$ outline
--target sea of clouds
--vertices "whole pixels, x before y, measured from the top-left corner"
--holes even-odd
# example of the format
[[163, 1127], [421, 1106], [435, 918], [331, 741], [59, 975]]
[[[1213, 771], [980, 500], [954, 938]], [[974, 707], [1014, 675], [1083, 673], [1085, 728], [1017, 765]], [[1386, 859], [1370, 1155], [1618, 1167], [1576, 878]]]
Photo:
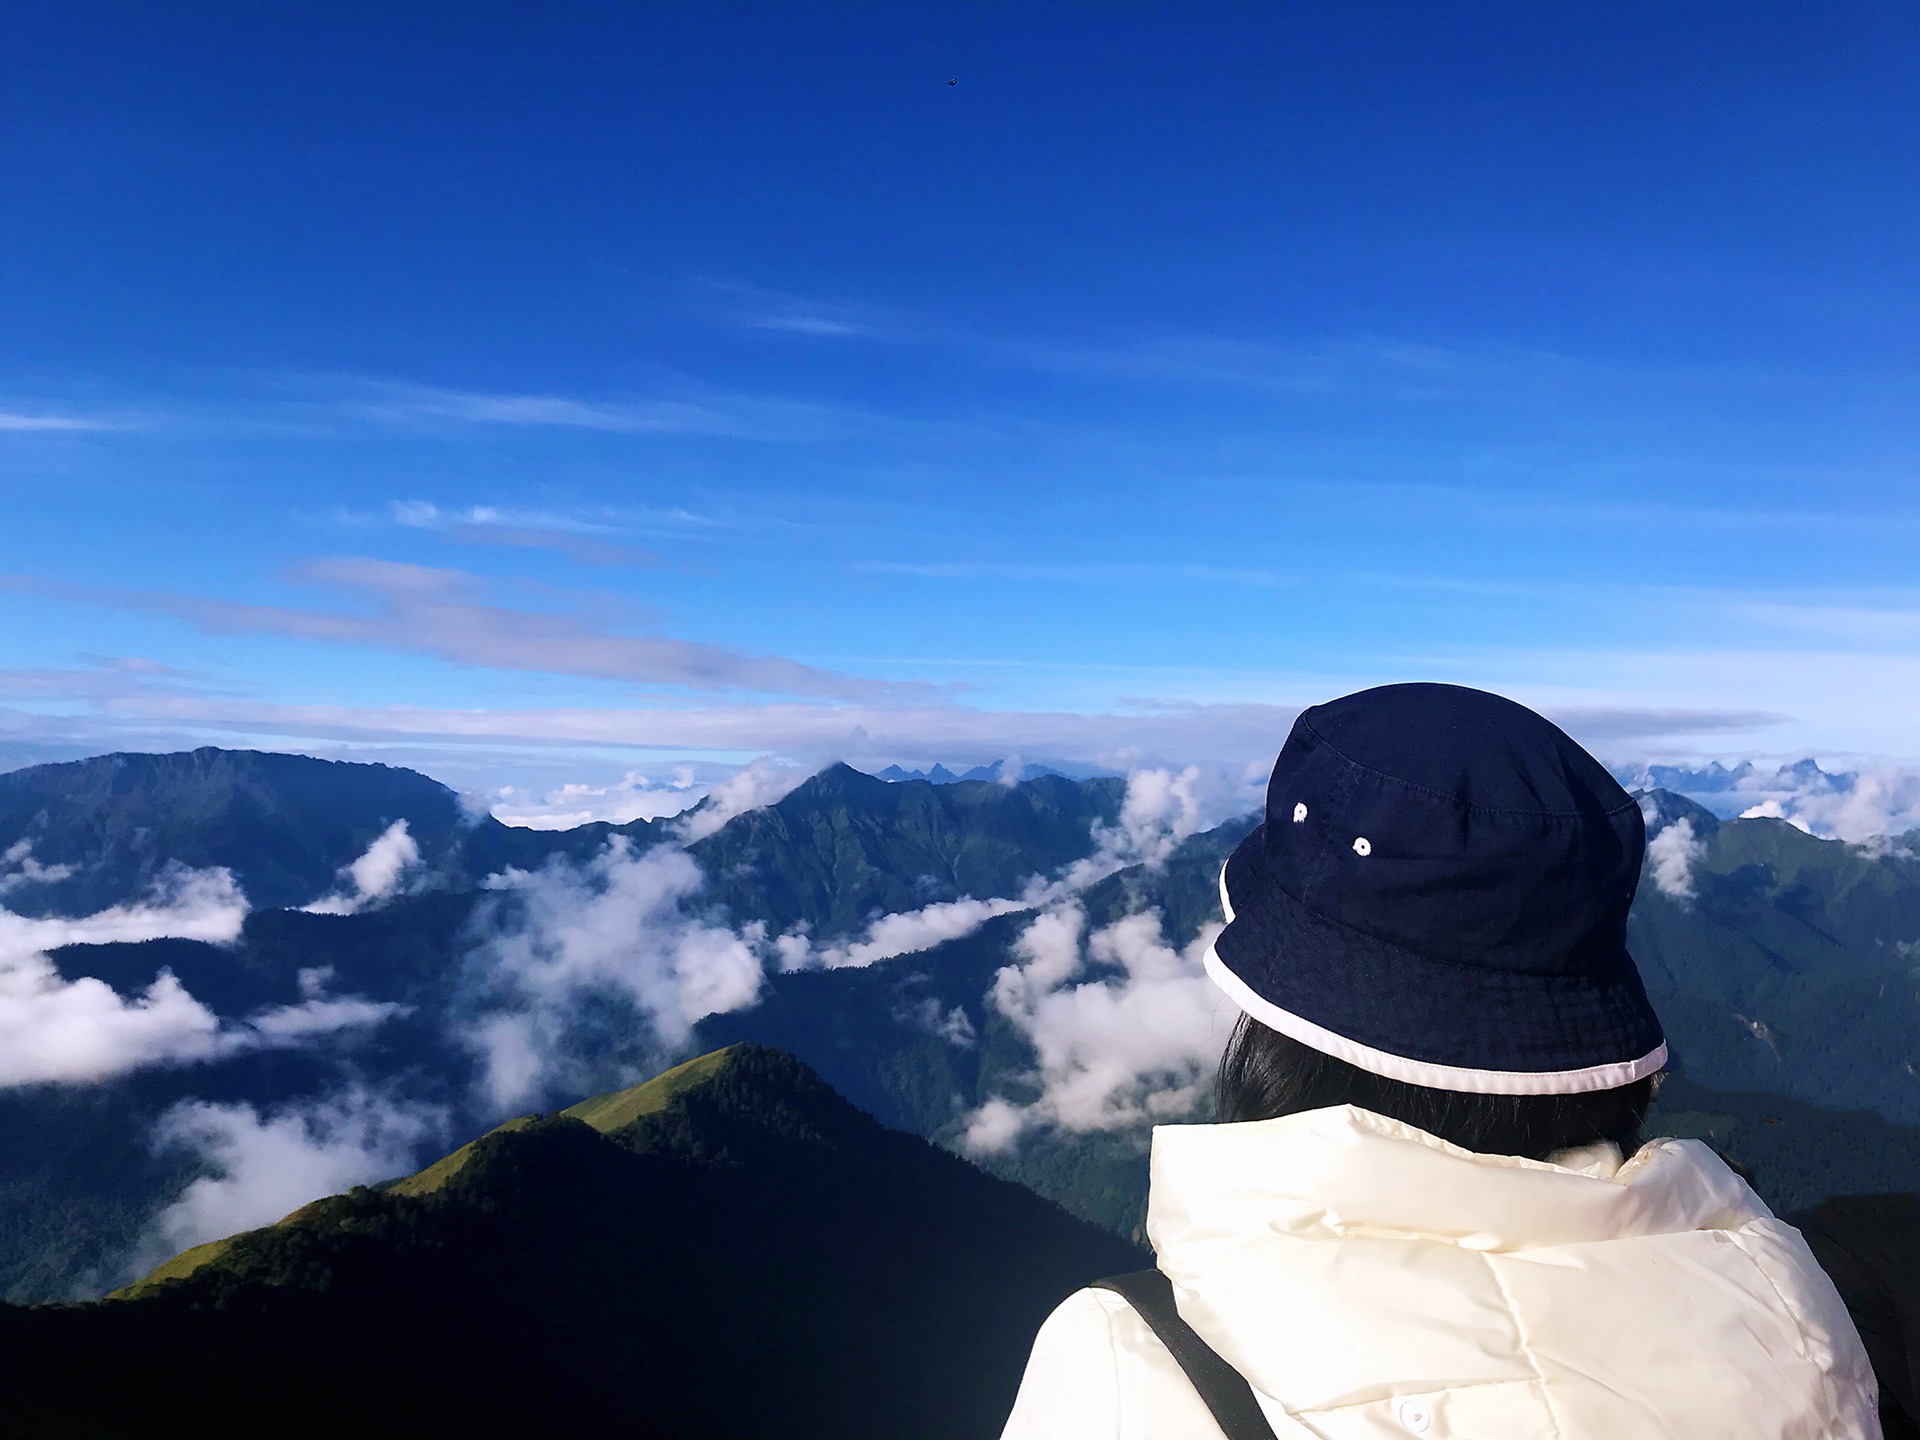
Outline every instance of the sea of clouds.
[[1920, 769], [1884, 762], [1864, 763], [1845, 770], [1827, 771], [1811, 758], [1773, 768], [1744, 762], [1731, 768], [1718, 764], [1701, 767], [1646, 765], [1621, 768], [1615, 774], [1633, 790], [1664, 789], [1684, 796], [1721, 818], [1777, 818], [1815, 835], [1873, 847], [1920, 828]]
[[[668, 843], [641, 850], [617, 835], [596, 856], [492, 875], [466, 935], [452, 1023], [479, 1076], [469, 1109], [499, 1117], [644, 1077], [683, 1054], [699, 1019], [755, 1004], [770, 972], [873, 965], [967, 935], [999, 915], [1029, 915], [984, 1003], [1031, 1042], [1036, 1064], [1013, 1094], [993, 1096], [964, 1118], [963, 1144], [981, 1153], [1002, 1152], [1034, 1133], [1112, 1131], [1190, 1113], [1236, 1015], [1203, 976], [1202, 959], [1218, 928], [1170, 938], [1151, 909], [1093, 929], [1080, 898], [1089, 887], [1128, 866], [1162, 866], [1183, 840], [1259, 805], [1262, 773], [1185, 767], [1133, 769], [1116, 822], [1094, 827], [1091, 854], [1008, 895], [965, 896], [875, 918], [855, 934], [823, 938], [728, 917], [706, 901], [707, 877], [686, 848], [743, 812], [779, 801], [807, 772], [764, 760], [711, 783], [682, 774], [658, 787], [638, 776], [593, 797], [557, 791], [519, 822], [679, 816]], [[93, 978], [64, 979], [49, 952], [70, 945], [179, 936], [225, 946], [238, 940], [250, 906], [228, 871], [171, 869], [142, 897], [88, 916], [33, 920], [0, 907], [0, 1086], [96, 1084], [147, 1066], [197, 1064], [256, 1049], [315, 1045], [384, 1023], [404, 1007], [335, 993], [329, 971], [303, 972], [298, 1001], [235, 1017], [219, 1017], [165, 970], [143, 991], [124, 994]], [[449, 1108], [352, 1079], [330, 1093], [271, 1108], [187, 1101], [160, 1119], [155, 1148], [194, 1156], [204, 1172], [150, 1225], [133, 1262], [141, 1266], [203, 1240], [272, 1221], [313, 1197], [406, 1172], [449, 1136]], [[1622, 780], [1676, 790], [1722, 815], [1772, 815], [1818, 835], [1883, 849], [1920, 823], [1920, 773], [1887, 766], [1831, 773], [1807, 761], [1791, 767], [1642, 768]], [[360, 914], [404, 893], [421, 860], [405, 822], [395, 822], [303, 909], [327, 914]], [[1704, 840], [1685, 819], [1650, 826], [1650, 878], [1663, 893], [1688, 902]], [[0, 853], [0, 903], [16, 887], [63, 877], [21, 842]], [[958, 1046], [977, 1041], [965, 1011], [932, 1009], [911, 1019]]]
[[250, 906], [228, 870], [173, 868], [138, 900], [78, 918], [28, 918], [0, 908], [0, 1088], [49, 1083], [88, 1083], [111, 1079], [148, 1065], [205, 1062], [253, 1049], [284, 1047], [323, 1034], [374, 1024], [400, 1012], [400, 1006], [328, 995], [326, 971], [303, 972], [300, 1003], [269, 1007], [237, 1020], [221, 1020], [164, 968], [144, 991], [124, 996], [96, 977], [64, 978], [48, 952], [67, 946], [181, 937], [224, 946], [237, 940]]

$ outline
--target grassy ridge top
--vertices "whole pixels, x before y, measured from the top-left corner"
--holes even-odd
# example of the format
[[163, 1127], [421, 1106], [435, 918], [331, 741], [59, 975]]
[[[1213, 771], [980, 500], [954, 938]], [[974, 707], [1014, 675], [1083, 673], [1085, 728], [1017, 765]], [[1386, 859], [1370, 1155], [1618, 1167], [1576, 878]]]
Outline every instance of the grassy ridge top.
[[565, 1109], [562, 1114], [583, 1121], [605, 1135], [625, 1128], [644, 1115], [662, 1112], [678, 1097], [718, 1076], [741, 1047], [736, 1045], [722, 1048], [683, 1063], [637, 1086], [587, 1099]]
[[[582, 1121], [603, 1134], [611, 1134], [627, 1127], [643, 1116], [664, 1112], [676, 1099], [719, 1076], [742, 1047], [735, 1044], [682, 1063], [637, 1086], [585, 1099], [560, 1113]], [[391, 1194], [417, 1198], [439, 1192], [467, 1166], [481, 1141], [490, 1136], [525, 1130], [538, 1123], [539, 1116], [522, 1116], [505, 1122], [412, 1175], [384, 1187]], [[124, 1299], [140, 1296], [167, 1282], [181, 1280], [224, 1257], [237, 1237], [226, 1237], [199, 1244], [169, 1259], [133, 1283], [114, 1292], [107, 1298]], [[276, 1228], [296, 1221], [310, 1207], [304, 1206], [267, 1228]]]
[[421, 1171], [397, 1181], [386, 1187], [391, 1193], [409, 1196], [420, 1196], [436, 1192], [461, 1171], [471, 1158], [479, 1141], [489, 1135], [512, 1132], [527, 1128], [536, 1117], [522, 1116], [508, 1121], [436, 1161]]

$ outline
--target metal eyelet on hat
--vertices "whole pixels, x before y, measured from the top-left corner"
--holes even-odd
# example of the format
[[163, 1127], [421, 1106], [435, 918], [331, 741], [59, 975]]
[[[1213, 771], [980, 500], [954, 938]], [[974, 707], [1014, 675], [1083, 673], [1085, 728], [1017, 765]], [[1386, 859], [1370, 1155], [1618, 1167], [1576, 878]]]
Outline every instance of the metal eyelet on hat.
[[1304, 802], [1299, 802], [1294, 806], [1292, 817], [1294, 824], [1302, 823], [1306, 820], [1308, 813], [1308, 808]]
[[1371, 842], [1366, 837], [1362, 836], [1354, 839], [1352, 847], [1355, 853], [1363, 858], [1369, 856], [1372, 852]]
[[1422, 1400], [1410, 1398], [1401, 1402], [1397, 1409], [1397, 1416], [1404, 1428], [1415, 1434], [1425, 1434], [1432, 1425], [1432, 1413], [1430, 1407]]

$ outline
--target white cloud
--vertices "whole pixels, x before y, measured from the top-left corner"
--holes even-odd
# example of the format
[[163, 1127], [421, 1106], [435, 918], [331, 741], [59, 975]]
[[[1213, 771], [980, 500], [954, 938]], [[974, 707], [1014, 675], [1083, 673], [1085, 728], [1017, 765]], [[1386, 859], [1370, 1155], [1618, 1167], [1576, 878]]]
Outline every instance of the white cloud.
[[130, 1262], [129, 1279], [193, 1245], [270, 1224], [312, 1200], [412, 1171], [422, 1145], [442, 1136], [446, 1115], [437, 1108], [398, 1100], [357, 1084], [325, 1099], [300, 1102], [268, 1112], [249, 1105], [188, 1101], [170, 1108], [160, 1119], [153, 1138], [156, 1150], [188, 1150], [211, 1168], [153, 1220]]
[[525, 798], [512, 785], [501, 788], [489, 810], [493, 817], [508, 825], [541, 830], [564, 830], [595, 822], [617, 824], [665, 818], [683, 813], [705, 796], [705, 790], [696, 783], [692, 766], [679, 766], [670, 782], [659, 786], [639, 771], [629, 771], [617, 784], [597, 787], [582, 783], [567, 783], [537, 799]]
[[1181, 842], [1226, 818], [1236, 806], [1247, 808], [1244, 788], [1194, 766], [1177, 773], [1159, 769], [1137, 769], [1130, 774], [1120, 815], [1114, 825], [1093, 824], [1094, 854], [1070, 864], [1056, 878], [1030, 877], [1019, 897], [963, 898], [887, 915], [871, 922], [860, 938], [819, 947], [801, 932], [782, 936], [775, 942], [783, 969], [858, 967], [914, 953], [972, 933], [992, 918], [1017, 911], [1035, 909], [1068, 898], [1130, 865], [1162, 866]]
[[967, 1149], [979, 1154], [995, 1153], [1007, 1149], [1017, 1140], [1026, 1123], [1026, 1112], [1005, 1099], [993, 1097], [969, 1115], [962, 1142]]
[[669, 398], [584, 398], [549, 394], [469, 391], [409, 383], [363, 382], [334, 402], [338, 413], [353, 418], [409, 426], [463, 425], [581, 430], [620, 434], [694, 434], [801, 443], [834, 438], [877, 422], [857, 412], [773, 396], [712, 392]]
[[0, 908], [0, 1088], [47, 1083], [93, 1083], [151, 1065], [197, 1063], [248, 1050], [295, 1045], [321, 1035], [376, 1024], [405, 1010], [401, 1005], [325, 996], [323, 984], [303, 982], [303, 1000], [297, 1005], [269, 1007], [238, 1023], [226, 1023], [190, 994], [170, 971], [162, 970], [146, 989], [127, 997], [97, 978], [64, 979], [46, 952], [64, 946], [183, 937], [223, 945], [237, 939], [249, 907], [226, 869], [199, 870], [171, 870], [144, 900], [76, 919], [23, 917]]
[[[282, 736], [292, 748], [311, 751], [338, 746], [404, 745], [416, 757], [425, 743], [443, 747], [450, 757], [507, 746], [665, 751], [687, 754], [771, 754], [800, 758], [814, 767], [838, 758], [866, 768], [992, 758], [1013, 750], [1122, 770], [1155, 756], [1222, 764], [1270, 766], [1298, 707], [1247, 703], [1193, 704], [1166, 702], [1119, 711], [1006, 711], [951, 704], [854, 704], [793, 701], [741, 704], [590, 706], [540, 708], [296, 705], [147, 685], [81, 671], [0, 671], [0, 694], [19, 692], [37, 701], [62, 699], [93, 707], [83, 730], [92, 749], [202, 744], [210, 733]], [[36, 737], [41, 747], [71, 746], [79, 722], [64, 713], [58, 721], [19, 711], [3, 718], [19, 738]], [[498, 652], [505, 668], [539, 668], [531, 659], [522, 667], [508, 646]]]
[[457, 541], [556, 552], [584, 564], [644, 566], [656, 564], [658, 558], [611, 538], [620, 533], [617, 527], [559, 514], [504, 510], [487, 505], [448, 510], [427, 501], [408, 500], [394, 503], [390, 511], [393, 522], [404, 527], [431, 531]]
[[[502, 1112], [548, 1091], [607, 1082], [573, 1038], [583, 1002], [612, 995], [632, 1005], [647, 1023], [649, 1060], [674, 1052], [701, 1015], [740, 1008], [756, 1001], [768, 956], [784, 970], [863, 966], [917, 952], [971, 933], [996, 916], [1046, 905], [1132, 864], [1163, 864], [1179, 842], [1210, 824], [1221, 802], [1240, 798], [1236, 787], [1190, 766], [1186, 771], [1135, 770], [1116, 825], [1094, 827], [1097, 853], [1051, 881], [1034, 876], [1019, 897], [964, 898], [879, 917], [857, 938], [818, 945], [801, 929], [770, 939], [760, 924], [737, 931], [689, 915], [685, 905], [705, 884], [699, 868], [681, 849], [660, 846], [636, 855], [622, 836], [584, 867], [555, 862], [536, 873], [509, 871], [488, 882], [513, 900], [510, 908], [482, 917], [483, 935], [468, 959], [471, 992], [464, 1032], [482, 1059], [489, 1102]], [[762, 761], [725, 780], [678, 828], [687, 844], [711, 834], [737, 814], [772, 803], [790, 791], [806, 772]], [[971, 1022], [958, 1011], [916, 1018], [957, 1046], [973, 1043]], [[1047, 912], [1029, 929], [1029, 941], [1055, 923]]]
[[[994, 1096], [968, 1120], [964, 1143], [980, 1152], [1006, 1148], [1027, 1128], [1041, 1124], [1075, 1132], [1126, 1128], [1190, 1113], [1233, 1023], [1232, 1008], [1204, 976], [1202, 957], [1221, 927], [1210, 925], [1179, 951], [1163, 938], [1159, 912], [1150, 910], [1127, 916], [1081, 942], [1087, 918], [1077, 902], [1067, 902], [1040, 913], [1015, 944], [1016, 962], [997, 974], [989, 1002], [1032, 1041], [1038, 1060], [1039, 1097], [1026, 1104]], [[1090, 964], [1098, 972], [1083, 980]]]
[[1865, 845], [1920, 828], [1920, 768], [1880, 761], [1863, 762], [1850, 769], [1826, 770], [1811, 757], [1775, 768], [1743, 762], [1731, 768], [1716, 763], [1702, 768], [1643, 765], [1621, 769], [1625, 782], [1637, 788], [1660, 787], [1680, 793], [1724, 817], [1783, 819], [1810, 834]]
[[856, 563], [852, 568], [859, 572], [911, 578], [968, 581], [1000, 581], [1078, 584], [1132, 588], [1182, 583], [1221, 584], [1272, 589], [1292, 588], [1302, 584], [1300, 577], [1267, 570], [1164, 563], [1010, 564], [1002, 562], [901, 562], [877, 561]]
[[1775, 780], [1790, 779], [1793, 783], [1743, 811], [1742, 817], [1767, 816], [1783, 819], [1812, 834], [1862, 845], [1920, 828], [1920, 770], [1890, 765], [1866, 766], [1852, 772], [1831, 775], [1806, 762], [1780, 771]]
[[181, 1063], [210, 1059], [221, 1053], [223, 1041], [219, 1019], [192, 997], [171, 973], [163, 971], [144, 992], [127, 999], [96, 978], [63, 981], [53, 963], [43, 955], [31, 955], [0, 963], [0, 1089], [38, 1083], [89, 1083], [152, 1064]]
[[366, 852], [348, 867], [348, 874], [359, 897], [369, 902], [386, 897], [394, 891], [404, 870], [419, 860], [418, 844], [411, 838], [408, 822], [403, 819], [396, 821], [371, 844]]
[[805, 768], [781, 764], [771, 759], [763, 758], [753, 762], [716, 786], [700, 806], [685, 817], [679, 828], [683, 841], [691, 843], [710, 836], [738, 815], [775, 804], [805, 780], [810, 772]]
[[65, 864], [44, 865], [32, 858], [33, 840], [23, 838], [0, 853], [0, 898], [24, 886], [32, 884], [54, 883], [71, 877], [75, 872], [75, 867]]
[[393, 1002], [376, 1002], [357, 997], [332, 997], [326, 991], [334, 977], [333, 966], [300, 969], [297, 978], [302, 997], [298, 1004], [264, 1008], [247, 1019], [246, 1026], [256, 1044], [267, 1047], [296, 1044], [310, 1038], [345, 1030], [369, 1027], [411, 1012], [412, 1007]]
[[1120, 816], [1114, 826], [1094, 825], [1095, 853], [1069, 867], [1052, 888], [1030, 893], [1035, 901], [1081, 891], [1123, 868], [1139, 864], [1161, 867], [1184, 840], [1258, 804], [1258, 791], [1250, 789], [1243, 775], [1234, 781], [1221, 772], [1190, 766], [1176, 773], [1168, 769], [1136, 768], [1129, 773]]
[[82, 1083], [96, 1081], [155, 1063], [183, 1063], [213, 1058], [225, 1043], [218, 1018], [192, 997], [171, 973], [162, 971], [144, 991], [128, 999], [97, 978], [63, 979], [46, 952], [67, 945], [180, 937], [225, 943], [238, 937], [248, 906], [228, 870], [170, 871], [144, 900], [76, 919], [28, 918], [0, 909], [0, 1088], [39, 1083]]
[[896, 1017], [927, 1032], [959, 1049], [970, 1049], [977, 1043], [978, 1035], [972, 1020], [961, 1006], [954, 1006], [943, 1010], [936, 998], [928, 997]]
[[[661, 846], [636, 855], [624, 837], [616, 837], [599, 856], [578, 866], [555, 860], [536, 872], [510, 870], [488, 881], [499, 896], [476, 917], [479, 935], [467, 958], [464, 1034], [481, 1058], [488, 1100], [502, 1112], [527, 1104], [547, 1090], [603, 1084], [609, 1064], [616, 1078], [638, 1078], [639, 1072], [685, 1045], [693, 1022], [708, 1014], [742, 1008], [757, 999], [764, 972], [765, 927], [755, 923], [738, 932], [688, 914], [683, 905], [702, 889], [706, 879], [695, 862], [678, 848]], [[597, 1001], [618, 1003], [642, 1022], [641, 1036], [623, 1022], [619, 1039], [640, 1052], [594, 1054], [594, 1041], [581, 1038]]]
[[174, 867], [161, 876], [144, 899], [79, 918], [28, 918], [0, 909], [0, 965], [18, 957], [68, 945], [143, 941], [156, 938], [185, 938], [221, 944], [237, 939], [249, 906], [228, 869], [193, 870]]
[[992, 917], [1032, 907], [1027, 900], [1001, 898], [982, 900], [964, 897], [954, 901], [936, 903], [916, 910], [889, 914], [873, 921], [859, 939], [815, 948], [802, 933], [784, 935], [776, 942], [784, 969], [861, 967], [923, 950], [972, 933]]
[[310, 913], [350, 915], [377, 904], [395, 893], [405, 871], [419, 861], [420, 853], [406, 819], [394, 822], [372, 842], [364, 853], [340, 871], [341, 886], [336, 892], [301, 908]]
[[0, 433], [20, 433], [77, 432], [121, 428], [111, 422], [92, 418], [41, 412], [0, 411]]
[[1691, 818], [1682, 818], [1659, 830], [1647, 843], [1647, 857], [1657, 889], [1664, 894], [1684, 904], [1696, 898], [1691, 869], [1704, 852], [1704, 843], [1696, 837]]

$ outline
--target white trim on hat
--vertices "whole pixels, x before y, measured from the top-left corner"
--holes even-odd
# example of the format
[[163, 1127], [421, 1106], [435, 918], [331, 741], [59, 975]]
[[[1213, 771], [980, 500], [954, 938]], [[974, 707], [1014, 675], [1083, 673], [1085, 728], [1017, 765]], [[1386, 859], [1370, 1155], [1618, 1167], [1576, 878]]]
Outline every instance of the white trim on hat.
[[[1590, 1093], [1624, 1086], [1661, 1070], [1669, 1059], [1666, 1042], [1636, 1060], [1576, 1069], [1544, 1072], [1484, 1070], [1417, 1061], [1352, 1041], [1264, 999], [1227, 967], [1211, 944], [1204, 957], [1205, 972], [1215, 985], [1248, 1016], [1309, 1047], [1384, 1078], [1427, 1087], [1476, 1094], [1535, 1095]], [[1229, 924], [1235, 918], [1227, 892], [1223, 865], [1219, 885], [1223, 911]]]

